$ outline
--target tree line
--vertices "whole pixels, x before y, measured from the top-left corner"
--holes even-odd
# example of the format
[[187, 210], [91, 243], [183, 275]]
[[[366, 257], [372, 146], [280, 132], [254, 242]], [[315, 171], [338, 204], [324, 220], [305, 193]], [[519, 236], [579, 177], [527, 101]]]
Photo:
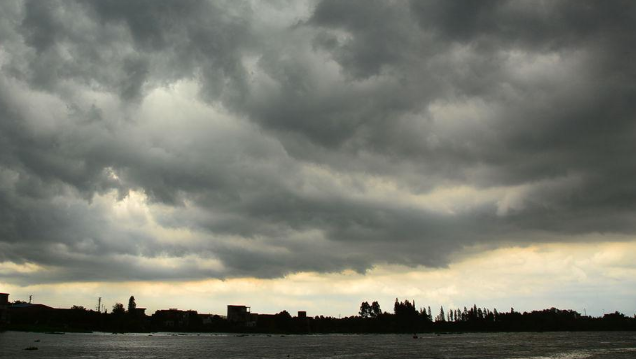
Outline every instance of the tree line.
[[600, 330], [636, 330], [636, 316], [630, 317], [618, 312], [606, 314], [601, 317], [593, 317], [581, 314], [573, 310], [562, 310], [554, 308], [521, 313], [512, 308], [508, 311], [502, 312], [496, 309], [482, 308], [477, 306], [445, 309], [442, 305], [436, 315], [429, 306], [416, 307], [415, 301], [406, 300], [402, 301], [396, 298], [393, 308], [393, 313], [383, 312], [376, 301], [371, 306], [366, 302], [361, 302], [359, 314], [357, 318], [347, 318], [354, 323], [358, 317], [363, 323], [351, 324], [357, 328], [366, 328], [374, 332], [440, 332], [505, 331], [555, 331]]
[[441, 333], [516, 331], [587, 331], [610, 330], [636, 330], [636, 316], [630, 317], [618, 312], [596, 317], [584, 315], [572, 310], [562, 310], [554, 308], [521, 313], [512, 308], [508, 311], [478, 307], [448, 308], [441, 307], [433, 313], [430, 306], [416, 306], [415, 301], [396, 299], [391, 312], [383, 311], [378, 301], [361, 302], [357, 315], [341, 318], [329, 316], [295, 317], [286, 311], [275, 314], [253, 314], [247, 322], [230, 322], [223, 316], [198, 313], [192, 310], [159, 310], [149, 317], [137, 307], [134, 297], [130, 297], [127, 309], [122, 303], [116, 303], [110, 312], [89, 310], [81, 306], [74, 306], [70, 309], [54, 309], [46, 306], [34, 307], [17, 306], [9, 308], [11, 319], [8, 329], [14, 330], [143, 332], [164, 331], [221, 332], [262, 333], [413, 333], [434, 332]]

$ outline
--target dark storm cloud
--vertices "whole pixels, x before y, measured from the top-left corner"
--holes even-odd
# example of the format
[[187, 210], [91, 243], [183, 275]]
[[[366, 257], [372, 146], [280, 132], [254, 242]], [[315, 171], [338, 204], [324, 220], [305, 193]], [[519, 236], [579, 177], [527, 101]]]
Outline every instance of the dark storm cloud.
[[0, 4], [0, 261], [41, 265], [48, 274], [9, 274], [17, 283], [98, 280], [130, 280], [252, 276], [275, 277], [298, 271], [366, 270], [377, 264], [445, 266], [468, 246], [486, 248], [535, 241], [577, 240], [577, 235], [601, 233], [633, 234], [636, 197], [634, 139], [636, 58], [633, 51], [636, 9], [632, 2], [420, 1], [323, 1], [307, 4], [307, 12], [296, 2], [255, 3], [227, 1], [19, 1]]

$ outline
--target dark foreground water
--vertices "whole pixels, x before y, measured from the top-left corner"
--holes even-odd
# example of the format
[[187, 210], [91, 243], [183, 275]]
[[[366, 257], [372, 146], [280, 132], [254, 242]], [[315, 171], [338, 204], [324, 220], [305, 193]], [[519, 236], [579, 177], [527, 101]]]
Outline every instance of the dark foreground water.
[[[198, 334], [176, 335], [165, 333], [116, 335], [103, 333], [62, 335], [14, 332], [0, 333], [0, 358], [202, 358], [520, 358], [545, 359], [549, 358], [568, 359], [601, 358], [636, 358], [636, 332], [552, 333], [505, 333], [485, 334], [421, 335], [418, 340], [408, 335], [309, 335], [301, 336], [259, 335], [239, 336], [232, 334]], [[39, 350], [25, 351], [26, 347], [37, 347]]]

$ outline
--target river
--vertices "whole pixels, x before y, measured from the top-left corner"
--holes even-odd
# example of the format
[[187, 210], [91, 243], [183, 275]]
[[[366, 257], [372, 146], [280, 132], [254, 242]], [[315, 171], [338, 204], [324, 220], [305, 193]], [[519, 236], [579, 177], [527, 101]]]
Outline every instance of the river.
[[[415, 339], [408, 335], [257, 335], [240, 336], [235, 334], [174, 334], [170, 333], [128, 334], [92, 333], [88, 334], [68, 333], [64, 335], [16, 332], [2, 332], [0, 336], [0, 358], [102, 358], [106, 359], [125, 358], [322, 358], [444, 358], [586, 359], [605, 358], [609, 359], [636, 358], [636, 332], [483, 333], [448, 334], [444, 335], [424, 334]], [[37, 350], [24, 350], [28, 347], [37, 347]]]

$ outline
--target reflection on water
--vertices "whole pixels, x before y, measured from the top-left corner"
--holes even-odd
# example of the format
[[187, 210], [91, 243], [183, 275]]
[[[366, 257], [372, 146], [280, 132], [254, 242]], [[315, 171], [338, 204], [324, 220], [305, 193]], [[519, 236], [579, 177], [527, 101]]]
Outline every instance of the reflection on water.
[[[0, 358], [203, 358], [510, 358], [554, 359], [636, 358], [636, 333], [624, 332], [567, 333], [478, 333], [445, 335], [425, 334], [414, 340], [411, 335], [310, 335], [300, 336], [256, 335], [240, 336], [232, 334], [173, 334], [165, 333], [116, 335], [103, 333], [58, 335], [34, 333], [6, 332], [0, 334]], [[26, 347], [37, 347], [37, 350], [26, 351]]]

